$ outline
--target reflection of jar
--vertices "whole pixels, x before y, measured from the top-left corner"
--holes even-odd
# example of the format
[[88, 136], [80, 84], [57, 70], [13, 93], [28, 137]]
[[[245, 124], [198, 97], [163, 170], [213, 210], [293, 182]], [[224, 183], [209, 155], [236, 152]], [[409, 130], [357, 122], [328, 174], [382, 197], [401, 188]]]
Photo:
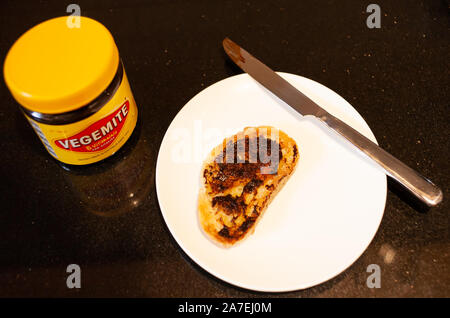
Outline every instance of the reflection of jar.
[[137, 118], [137, 109], [115, 42], [109, 31], [101, 23], [86, 17], [80, 17], [80, 27], [68, 27], [67, 17], [59, 17], [44, 22], [34, 27], [21, 36], [11, 48], [5, 60], [4, 69], [5, 81], [15, 99], [22, 105], [21, 109], [50, 154], [61, 162], [76, 165], [90, 164], [106, 158], [115, 153], [127, 140], [133, 132]]
[[65, 167], [64, 176], [85, 208], [91, 213], [102, 216], [115, 216], [129, 212], [140, 205], [145, 199], [154, 185], [154, 171], [153, 166], [148, 163], [153, 161], [152, 150], [144, 137], [140, 136], [140, 128], [138, 124], [128, 143], [114, 156], [99, 164], [81, 167], [73, 166]]

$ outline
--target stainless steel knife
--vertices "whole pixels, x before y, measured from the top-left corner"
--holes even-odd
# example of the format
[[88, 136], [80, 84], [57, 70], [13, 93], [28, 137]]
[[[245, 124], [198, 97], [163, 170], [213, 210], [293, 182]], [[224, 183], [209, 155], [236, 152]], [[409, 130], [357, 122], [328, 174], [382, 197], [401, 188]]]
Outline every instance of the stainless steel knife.
[[442, 191], [428, 179], [424, 177], [378, 146], [370, 140], [342, 121], [330, 114], [290, 84], [271, 69], [228, 38], [223, 39], [223, 46], [225, 51], [228, 55], [238, 66], [266, 88], [302, 115], [313, 115], [349, 141], [381, 166], [389, 176], [402, 185], [414, 195], [430, 207], [438, 204], [442, 201], [443, 195]]

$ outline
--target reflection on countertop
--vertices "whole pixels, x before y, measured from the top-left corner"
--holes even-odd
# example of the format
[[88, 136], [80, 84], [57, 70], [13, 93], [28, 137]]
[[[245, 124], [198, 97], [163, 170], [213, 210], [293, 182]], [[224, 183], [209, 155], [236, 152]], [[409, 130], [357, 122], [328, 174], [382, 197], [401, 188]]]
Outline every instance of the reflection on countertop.
[[151, 190], [154, 184], [154, 168], [152, 163], [148, 161], [151, 155], [151, 150], [145, 138], [141, 138], [141, 125], [139, 120], [133, 134], [124, 146], [124, 147], [111, 157], [99, 163], [87, 166], [72, 166], [61, 164], [64, 169], [63, 175], [71, 186], [74, 192], [79, 198], [88, 211], [99, 216], [108, 217], [120, 215], [131, 211], [141, 205]]

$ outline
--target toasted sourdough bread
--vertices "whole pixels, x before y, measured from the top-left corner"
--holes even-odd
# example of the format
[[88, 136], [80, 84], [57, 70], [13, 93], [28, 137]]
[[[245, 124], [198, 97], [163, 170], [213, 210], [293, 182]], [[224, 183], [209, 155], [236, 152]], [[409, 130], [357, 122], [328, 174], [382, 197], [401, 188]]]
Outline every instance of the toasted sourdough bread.
[[202, 169], [202, 186], [199, 193], [198, 206], [200, 223], [206, 234], [216, 242], [228, 247], [234, 244], [253, 232], [256, 224], [271, 201], [286, 182], [294, 170], [299, 158], [299, 153], [295, 141], [282, 131], [268, 126], [247, 127], [241, 132], [224, 140], [221, 144], [214, 148], [204, 163]]

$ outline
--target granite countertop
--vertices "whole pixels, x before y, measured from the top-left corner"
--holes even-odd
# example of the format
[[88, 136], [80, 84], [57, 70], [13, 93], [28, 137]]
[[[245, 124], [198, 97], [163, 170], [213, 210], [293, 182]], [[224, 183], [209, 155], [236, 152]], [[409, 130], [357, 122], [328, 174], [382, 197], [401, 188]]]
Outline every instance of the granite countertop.
[[[358, 1], [151, 1], [128, 0], [124, 1], [78, 1], [82, 14], [99, 20], [108, 27], [117, 42], [139, 109], [139, 124], [132, 138], [121, 151], [101, 164], [68, 171], [49, 156], [28, 124], [2, 81], [0, 85], [0, 146], [1, 202], [0, 225], [0, 296], [125, 297], [419, 297], [450, 296], [449, 192], [449, 47], [449, 9], [447, 1], [376, 1], [381, 9], [381, 28], [369, 29], [366, 25], [366, 3]], [[211, 276], [187, 257], [172, 237], [162, 217], [156, 195], [154, 179], [157, 153], [164, 134], [172, 119], [188, 100], [207, 86], [240, 72], [227, 61], [220, 42], [226, 35], [243, 45], [274, 69], [308, 77], [334, 90], [352, 104], [368, 123], [381, 146], [438, 184], [444, 190], [444, 202], [436, 208], [424, 210], [390, 183], [384, 216], [378, 231], [369, 247], [351, 267], [330, 281], [306, 290], [279, 294], [258, 293], [234, 287]], [[58, 1], [2, 1], [0, 5], [0, 58], [4, 61], [7, 50], [22, 33], [41, 21], [65, 14], [65, 5]], [[68, 289], [66, 267], [74, 262], [82, 268], [82, 289]], [[367, 288], [368, 264], [380, 264], [382, 275], [381, 288]], [[136, 195], [129, 199], [130, 190]]]

